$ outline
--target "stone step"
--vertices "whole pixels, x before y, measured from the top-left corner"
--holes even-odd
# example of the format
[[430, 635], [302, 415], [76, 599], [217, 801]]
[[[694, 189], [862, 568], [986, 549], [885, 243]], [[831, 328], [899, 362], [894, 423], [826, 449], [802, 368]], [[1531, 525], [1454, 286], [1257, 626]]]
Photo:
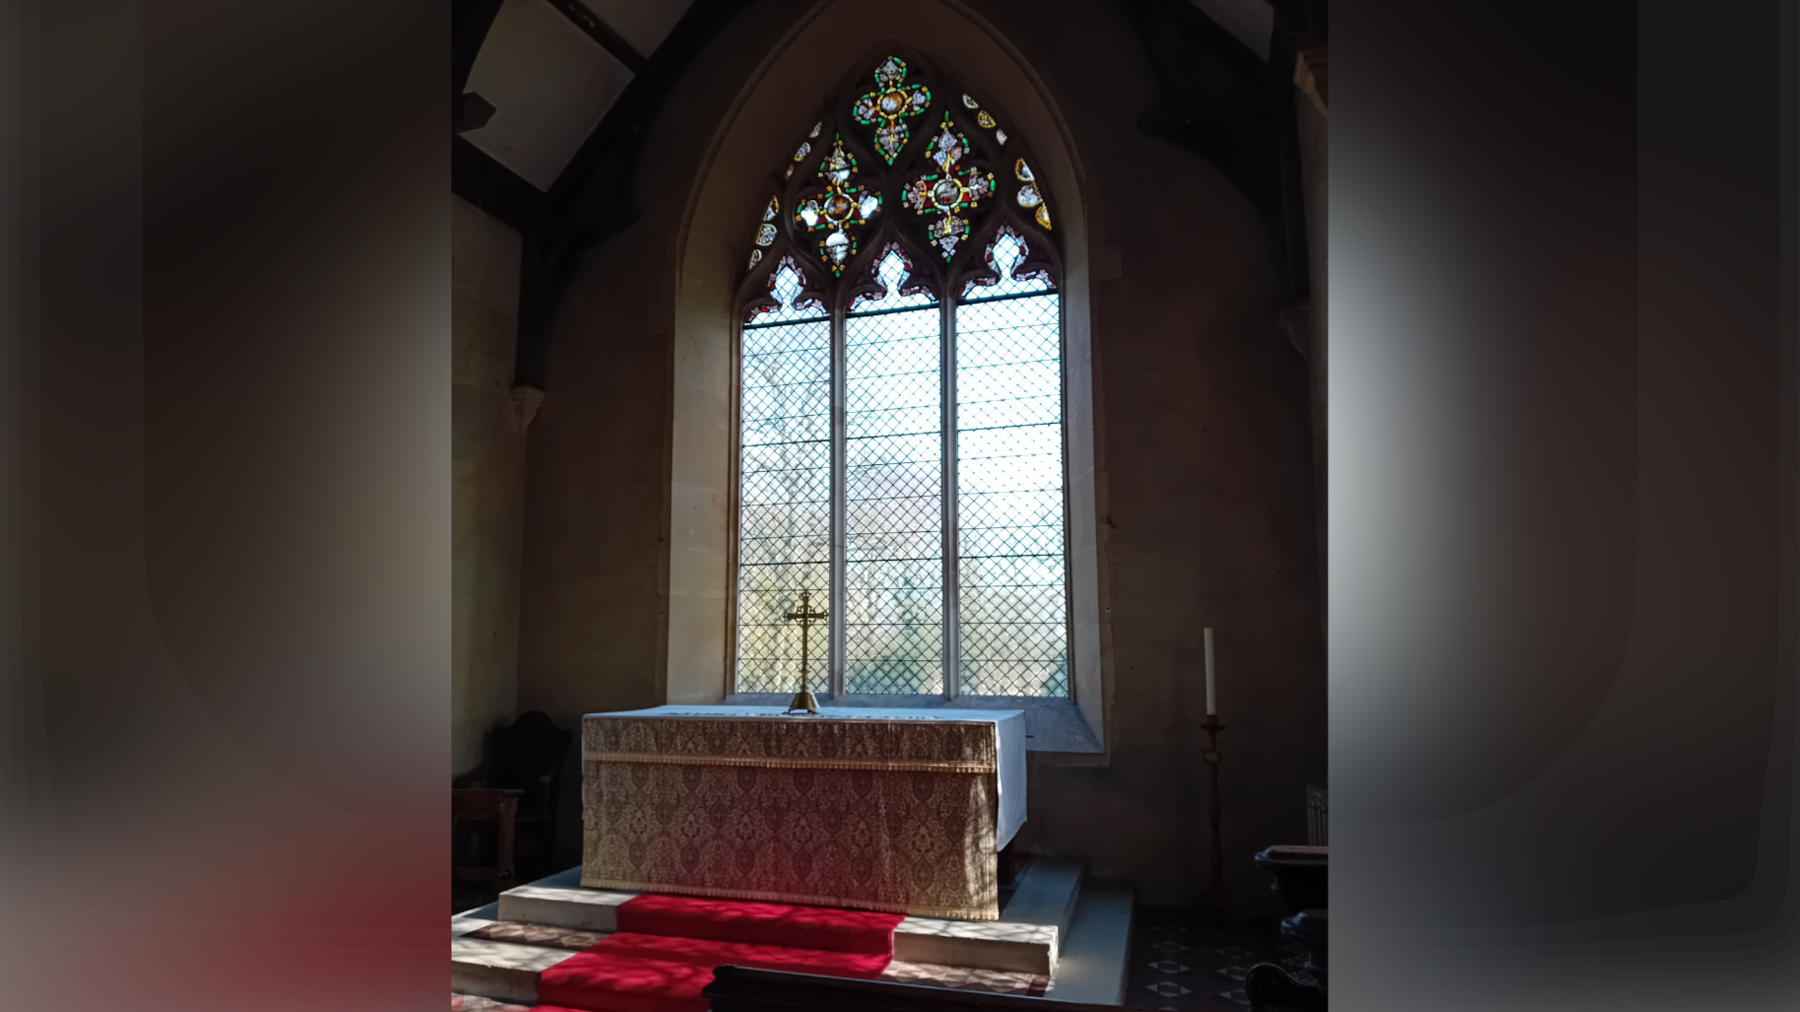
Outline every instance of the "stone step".
[[1052, 976], [1057, 970], [1059, 940], [1069, 929], [1077, 903], [1084, 871], [1084, 861], [1067, 858], [1035, 858], [1016, 881], [1014, 890], [998, 921], [988, 922], [909, 917], [895, 931], [895, 959], [900, 960]]
[[[604, 936], [558, 927], [459, 916], [453, 923], [453, 995], [462, 995], [471, 1012], [496, 1006], [503, 1001], [530, 1001], [541, 981], [541, 970], [532, 971], [539, 963], [555, 964], [554, 959], [530, 960], [506, 945], [522, 945], [564, 951], [568, 956], [585, 950]], [[908, 962], [893, 960], [880, 979], [900, 983], [1023, 996], [1043, 996], [1050, 982], [1044, 975]]]
[[491, 919], [476, 917], [466, 913], [452, 916], [451, 922], [453, 938], [460, 937], [495, 922]]
[[537, 1004], [539, 974], [576, 954], [569, 950], [472, 938], [456, 934], [453, 927], [452, 950], [452, 991], [531, 1005]]
[[1055, 971], [1057, 947], [1057, 929], [1053, 926], [1011, 923], [1004, 921], [961, 921], [908, 917], [895, 930], [894, 958], [901, 961], [1049, 976]]
[[578, 887], [538, 885], [534, 883], [509, 890], [498, 898], [498, 920], [537, 923], [579, 930], [609, 933], [617, 931], [617, 908], [637, 893]]
[[[452, 996], [461, 999], [466, 1012], [490, 1012], [495, 1009], [526, 1012], [535, 1005], [542, 971], [528, 971], [514, 953], [465, 951], [460, 961], [453, 947]], [[1040, 975], [892, 961], [881, 976], [882, 981], [987, 993], [1043, 997], [1050, 980]]]
[[[907, 917], [896, 930], [894, 979], [943, 986], [1007, 991], [1101, 1004], [1123, 1003], [1134, 898], [1128, 886], [1083, 881], [1082, 862], [1065, 859], [1038, 859], [1022, 874], [999, 921], [983, 922]], [[456, 992], [529, 1005], [536, 1003], [539, 974], [574, 954], [572, 949], [471, 937], [470, 933], [496, 923], [494, 918], [463, 915], [452, 917], [452, 987]], [[635, 894], [570, 886], [567, 873], [512, 890], [496, 905], [535, 916], [502, 916], [498, 919], [601, 934], [616, 930], [616, 907]], [[1030, 975], [1006, 987], [978, 977], [981, 973]], [[907, 970], [939, 979], [909, 979]], [[977, 975], [964, 981], [958, 971]]]
[[[1057, 938], [1068, 931], [1078, 903], [1083, 863], [1074, 859], [1038, 858], [1020, 875], [1013, 895], [997, 921], [970, 921], [907, 917], [896, 929], [894, 959], [907, 962], [1051, 976], [1057, 965]], [[527, 922], [601, 933], [617, 931], [617, 908], [637, 893], [580, 887], [578, 868], [502, 893], [497, 904], [499, 920]]]
[[1083, 891], [1069, 930], [1065, 936], [1056, 972], [1044, 996], [1051, 999], [1097, 1004], [1122, 1005], [1126, 994], [1132, 926], [1135, 902], [1132, 888], [1125, 884], [1089, 881]]
[[1014, 892], [1002, 913], [1001, 919], [1007, 922], [1053, 926], [1058, 929], [1059, 937], [1067, 937], [1079, 899], [1085, 872], [1085, 862], [1079, 859], [1043, 857], [1033, 859], [1025, 871], [1017, 879]]

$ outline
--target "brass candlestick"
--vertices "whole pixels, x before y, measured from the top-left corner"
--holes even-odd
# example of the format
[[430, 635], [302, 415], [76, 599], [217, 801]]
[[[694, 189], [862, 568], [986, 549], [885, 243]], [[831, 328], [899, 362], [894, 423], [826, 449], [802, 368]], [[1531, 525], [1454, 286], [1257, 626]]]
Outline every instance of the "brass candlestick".
[[1222, 809], [1220, 793], [1220, 766], [1221, 754], [1218, 747], [1218, 735], [1224, 728], [1216, 714], [1208, 714], [1206, 721], [1199, 725], [1209, 734], [1209, 743], [1201, 758], [1209, 767], [1210, 789], [1209, 807], [1210, 811], [1211, 857], [1210, 879], [1208, 887], [1195, 902], [1196, 911], [1205, 921], [1229, 925], [1232, 918], [1231, 903], [1225, 887], [1224, 874], [1224, 850], [1222, 840]]
[[810, 592], [802, 591], [799, 610], [786, 613], [785, 618], [788, 622], [798, 621], [802, 630], [802, 657], [800, 689], [795, 695], [785, 713], [790, 714], [800, 710], [814, 715], [819, 712], [815, 698], [808, 688], [809, 652], [809, 630], [812, 622], [826, 620], [828, 613], [824, 611], [815, 611], [810, 608]]

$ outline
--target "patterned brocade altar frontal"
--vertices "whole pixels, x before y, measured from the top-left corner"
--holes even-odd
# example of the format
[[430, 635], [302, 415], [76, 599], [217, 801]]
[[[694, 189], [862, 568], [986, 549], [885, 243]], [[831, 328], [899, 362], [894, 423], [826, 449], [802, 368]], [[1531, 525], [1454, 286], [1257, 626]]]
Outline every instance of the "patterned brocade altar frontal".
[[829, 906], [962, 919], [997, 919], [996, 857], [1000, 836], [1001, 723], [1017, 712], [982, 714], [982, 719], [904, 718], [820, 716], [784, 717], [741, 711], [718, 714], [672, 708], [584, 717], [584, 886]]

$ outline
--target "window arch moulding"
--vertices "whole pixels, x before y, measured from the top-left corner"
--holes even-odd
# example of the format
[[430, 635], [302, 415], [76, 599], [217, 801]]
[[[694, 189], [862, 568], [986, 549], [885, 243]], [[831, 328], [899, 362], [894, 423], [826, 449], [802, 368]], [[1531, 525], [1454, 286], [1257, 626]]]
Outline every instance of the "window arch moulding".
[[712, 665], [693, 657], [691, 684], [703, 690], [683, 697], [675, 641], [680, 603], [671, 593], [670, 702], [785, 703], [799, 685], [798, 632], [780, 620], [804, 589], [829, 601], [829, 640], [807, 672], [824, 705], [1023, 708], [1033, 751], [1103, 753], [1105, 682], [1099, 613], [1091, 359], [1087, 348], [1085, 257], [1067, 258], [1061, 198], [1040, 177], [1035, 153], [996, 102], [890, 42], [854, 66], [739, 208], [728, 363], [730, 388], [723, 645]]

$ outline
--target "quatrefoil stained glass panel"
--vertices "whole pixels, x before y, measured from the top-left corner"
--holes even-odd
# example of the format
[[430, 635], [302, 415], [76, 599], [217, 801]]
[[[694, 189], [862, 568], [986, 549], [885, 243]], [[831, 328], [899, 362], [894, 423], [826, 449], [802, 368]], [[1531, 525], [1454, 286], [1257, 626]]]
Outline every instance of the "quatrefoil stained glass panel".
[[905, 61], [897, 57], [889, 57], [874, 71], [875, 88], [857, 98], [852, 108], [853, 115], [858, 123], [874, 128], [873, 145], [891, 166], [910, 138], [907, 120], [923, 115], [931, 102], [931, 92], [926, 86], [906, 83], [910, 71]]
[[878, 191], [855, 181], [857, 166], [854, 156], [847, 153], [840, 137], [820, 163], [818, 177], [824, 187], [823, 192], [808, 197], [797, 205], [795, 215], [796, 223], [810, 232], [824, 233], [818, 242], [820, 260], [836, 274], [841, 274], [857, 251], [860, 232], [881, 209], [882, 201]]

